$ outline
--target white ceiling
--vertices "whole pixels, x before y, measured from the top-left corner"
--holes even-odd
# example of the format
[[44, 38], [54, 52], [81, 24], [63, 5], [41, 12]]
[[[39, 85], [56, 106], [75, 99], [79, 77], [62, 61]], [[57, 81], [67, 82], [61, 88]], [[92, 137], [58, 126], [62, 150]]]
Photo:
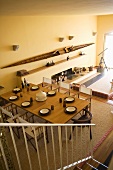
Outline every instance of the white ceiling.
[[113, 0], [0, 0], [0, 15], [85, 15], [98, 15], [113, 14]]

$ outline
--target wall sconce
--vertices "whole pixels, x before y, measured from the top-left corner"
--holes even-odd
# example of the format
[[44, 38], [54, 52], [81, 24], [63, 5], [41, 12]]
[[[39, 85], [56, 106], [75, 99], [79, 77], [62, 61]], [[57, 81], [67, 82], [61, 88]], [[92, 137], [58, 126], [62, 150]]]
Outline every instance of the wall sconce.
[[92, 35], [95, 36], [96, 36], [97, 32], [92, 32]]
[[69, 40], [72, 40], [74, 37], [75, 36], [69, 36]]
[[13, 45], [13, 51], [17, 51], [19, 47], [19, 45]]
[[65, 39], [63, 37], [59, 37], [59, 42], [61, 42]]

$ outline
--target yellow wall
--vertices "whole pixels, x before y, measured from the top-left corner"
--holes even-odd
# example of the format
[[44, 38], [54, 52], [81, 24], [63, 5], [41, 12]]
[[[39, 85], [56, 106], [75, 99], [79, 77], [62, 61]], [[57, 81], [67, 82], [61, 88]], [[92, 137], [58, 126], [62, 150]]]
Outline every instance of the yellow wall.
[[[0, 42], [1, 40], [0, 47], [0, 68], [9, 64], [38, 55], [44, 53], [52, 51], [58, 48], [65, 47], [65, 46], [85, 44], [87, 43], [96, 42], [96, 36], [92, 36], [92, 32], [97, 30], [97, 20], [96, 16], [2, 16], [0, 19]], [[47, 60], [39, 61], [28, 64], [13, 67], [2, 69], [0, 69], [0, 85], [3, 85], [7, 91], [11, 89], [16, 86], [17, 82], [16, 71], [23, 69], [30, 70], [41, 66], [46, 64], [50, 59]], [[75, 66], [85, 66], [96, 65], [96, 58], [95, 60], [96, 52], [96, 46], [95, 44], [80, 50], [76, 51], [69, 54], [70, 57], [77, 55], [81, 51], [85, 51], [86, 55], [80, 59], [78, 57], [75, 61]], [[54, 58], [54, 62], [62, 59], [67, 57], [67, 54], [61, 55]], [[16, 44], [21, 47], [16, 51], [12, 51], [12, 45]], [[69, 35], [74, 35], [74, 38], [71, 40], [67, 39]], [[64, 41], [59, 43], [59, 37], [64, 37]], [[48, 75], [47, 70], [44, 75]], [[65, 64], [62, 69], [66, 70], [65, 69]], [[59, 67], [57, 67], [58, 73], [59, 71]], [[71, 64], [67, 67], [71, 67]], [[54, 68], [53, 73], [54, 75]]]
[[102, 16], [98, 16], [97, 19], [97, 31], [98, 29], [97, 38], [97, 63], [99, 63], [100, 59], [101, 58], [103, 54], [102, 54], [98, 56], [98, 54], [100, 54], [104, 49], [104, 38], [105, 34], [106, 34], [113, 31], [113, 15], [104, 15]]

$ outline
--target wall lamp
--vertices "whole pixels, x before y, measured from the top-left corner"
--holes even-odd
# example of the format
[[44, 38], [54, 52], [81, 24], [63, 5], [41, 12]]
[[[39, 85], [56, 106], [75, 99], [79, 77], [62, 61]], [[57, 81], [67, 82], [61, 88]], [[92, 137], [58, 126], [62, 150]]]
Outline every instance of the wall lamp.
[[69, 36], [69, 40], [72, 40], [74, 37], [75, 36]]
[[59, 37], [59, 42], [61, 42], [65, 39], [63, 37]]
[[96, 36], [97, 32], [92, 32], [92, 35], [95, 36]]
[[19, 49], [19, 45], [13, 45], [13, 51], [17, 51]]

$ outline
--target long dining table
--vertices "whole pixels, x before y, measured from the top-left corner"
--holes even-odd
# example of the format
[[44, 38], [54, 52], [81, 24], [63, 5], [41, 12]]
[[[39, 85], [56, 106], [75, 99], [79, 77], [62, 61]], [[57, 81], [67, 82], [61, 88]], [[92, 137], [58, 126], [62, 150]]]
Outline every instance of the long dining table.
[[[47, 87], [42, 87], [42, 84], [37, 85], [38, 87], [39, 88], [35, 90], [31, 90], [33, 86], [32, 83], [29, 88], [30, 89], [26, 88], [28, 87], [21, 89], [21, 91], [16, 94], [19, 97], [15, 100], [10, 100], [10, 97], [15, 95], [13, 90], [5, 93], [1, 95], [1, 98], [6, 100], [6, 101], [10, 102], [19, 107], [43, 119], [47, 122], [52, 123], [62, 123], [62, 124], [66, 123], [79, 113], [85, 108], [87, 108], [87, 107], [89, 103], [88, 101], [80, 99], [76, 97], [75, 97], [73, 102], [69, 103], [66, 103], [66, 107], [65, 107], [63, 107], [63, 100], [70, 95], [66, 94], [64, 94], [57, 91], [56, 90], [56, 94], [52, 96], [47, 96], [47, 99], [44, 101], [37, 101], [36, 98], [36, 93], [37, 95], [40, 91], [40, 90], [47, 93], [47, 92], [51, 90]], [[73, 113], [66, 113], [65, 110], [67, 106], [68, 108], [69, 106], [73, 106], [76, 107], [77, 110]], [[46, 115], [41, 115], [40, 112], [41, 109], [45, 109], [43, 108], [48, 108], [50, 111], [50, 113]], [[30, 101], [30, 98], [34, 99], [28, 107], [24, 107], [23, 108], [22, 103], [26, 101]], [[54, 107], [54, 109], [52, 111], [51, 106], [52, 104]], [[62, 101], [60, 104], [59, 100], [61, 97]]]

